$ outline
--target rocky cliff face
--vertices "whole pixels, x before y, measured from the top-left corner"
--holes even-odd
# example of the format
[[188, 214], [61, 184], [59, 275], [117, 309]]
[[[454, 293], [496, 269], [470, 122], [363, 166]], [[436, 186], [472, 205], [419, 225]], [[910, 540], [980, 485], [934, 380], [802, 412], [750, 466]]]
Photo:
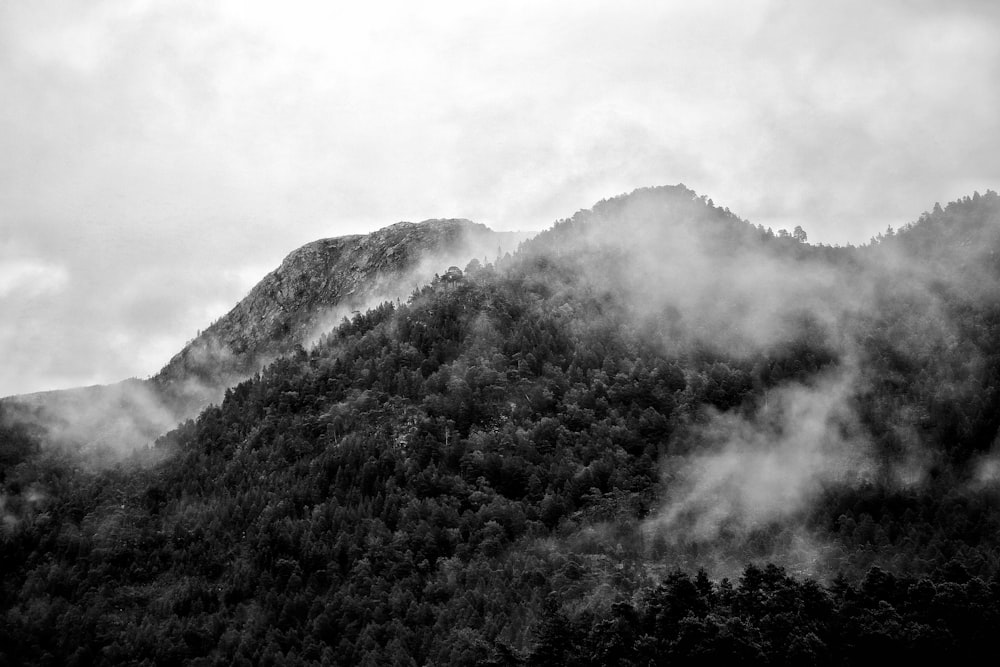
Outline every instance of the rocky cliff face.
[[324, 239], [307, 244], [288, 255], [281, 265], [257, 284], [246, 297], [175, 356], [151, 381], [187, 412], [215, 399], [225, 387], [251, 374], [272, 359], [299, 346], [306, 346], [346, 316], [385, 300], [405, 299], [412, 291], [452, 265], [465, 266], [472, 258], [495, 257], [498, 252], [513, 251], [526, 234], [493, 232], [486, 226], [461, 219], [436, 219], [419, 223], [401, 222], [369, 234]]

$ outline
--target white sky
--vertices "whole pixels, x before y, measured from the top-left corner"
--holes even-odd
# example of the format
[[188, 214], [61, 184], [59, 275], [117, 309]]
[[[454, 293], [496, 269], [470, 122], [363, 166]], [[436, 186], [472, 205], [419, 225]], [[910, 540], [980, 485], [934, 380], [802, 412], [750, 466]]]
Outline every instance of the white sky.
[[199, 330], [224, 313], [291, 250], [316, 238], [368, 231], [402, 220], [464, 216], [499, 229], [540, 229], [600, 200], [641, 186], [683, 183], [751, 221], [776, 228], [802, 224], [814, 242], [863, 243], [876, 232], [914, 220], [933, 205], [1000, 184], [1000, 2], [905, 2], [508, 2], [170, 2], [0, 1], [0, 395], [151, 375]]

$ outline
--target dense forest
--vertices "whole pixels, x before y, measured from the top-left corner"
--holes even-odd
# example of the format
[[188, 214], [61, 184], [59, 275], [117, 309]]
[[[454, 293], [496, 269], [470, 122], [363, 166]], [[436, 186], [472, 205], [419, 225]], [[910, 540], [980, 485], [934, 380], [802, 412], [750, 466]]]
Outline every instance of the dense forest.
[[225, 399], [120, 463], [98, 465], [40, 442], [37, 434], [0, 416], [0, 664], [640, 665], [717, 659], [757, 664], [851, 664], [885, 657], [981, 655], [1000, 625], [1000, 196], [993, 192], [950, 203], [858, 247], [810, 246], [804, 234], [758, 228], [678, 185], [636, 191], [559, 222], [509, 256], [472, 260], [462, 275], [437, 278], [403, 302], [388, 302], [344, 321], [308, 350], [300, 348], [225, 393]]

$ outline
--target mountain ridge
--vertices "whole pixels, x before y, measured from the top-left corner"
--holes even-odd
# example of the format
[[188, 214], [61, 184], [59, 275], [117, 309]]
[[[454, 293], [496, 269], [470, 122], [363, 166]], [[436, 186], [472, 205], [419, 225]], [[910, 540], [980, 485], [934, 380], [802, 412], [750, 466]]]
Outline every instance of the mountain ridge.
[[[403, 298], [451, 264], [507, 252], [531, 237], [521, 261], [537, 253], [571, 255], [576, 263], [589, 261], [580, 241], [635, 248], [634, 234], [647, 234], [644, 263], [626, 259], [605, 268], [618, 280], [632, 280], [638, 266], [656, 276], [665, 261], [684, 265], [685, 258], [672, 255], [674, 245], [706, 247], [713, 253], [740, 254], [756, 246], [789, 260], [815, 259], [858, 265], [864, 252], [886, 252], [895, 246], [932, 248], [934, 235], [946, 239], [950, 264], [959, 261], [975, 248], [990, 247], [992, 226], [979, 224], [963, 233], [961, 225], [949, 224], [950, 218], [966, 219], [970, 208], [992, 207], [997, 193], [976, 194], [926, 213], [888, 236], [879, 235], [866, 247], [816, 245], [755, 225], [681, 184], [641, 188], [596, 202], [538, 234], [491, 231], [487, 226], [460, 218], [436, 218], [418, 222], [397, 222], [370, 233], [318, 239], [293, 250], [225, 315], [209, 325], [145, 382], [131, 379], [112, 384], [40, 392], [0, 399], [11, 406], [19, 402], [31, 409], [19, 412], [30, 421], [54, 421], [36, 414], [47, 409], [72, 433], [69, 422], [82, 423], [87, 443], [107, 438], [100, 414], [107, 410], [115, 413], [113, 433], [134, 433], [129, 443], [148, 442], [182, 418], [190, 417], [207, 404], [221, 399], [224, 389], [253, 374], [273, 359], [310, 343], [345, 317], [383, 301]], [[717, 272], [696, 264], [694, 273], [718, 282]], [[128, 427], [127, 413], [137, 410], [144, 413], [135, 430]], [[437, 251], [444, 251], [435, 263], [420, 265]], [[667, 278], [691, 280], [691, 275], [668, 274]], [[85, 409], [89, 402], [102, 406], [95, 411]], [[711, 291], [701, 295], [711, 300], [718, 296]], [[641, 278], [632, 288], [643, 290]]]
[[233, 308], [182, 349], [150, 380], [153, 384], [179, 396], [181, 405], [186, 401], [184, 383], [191, 379], [219, 386], [218, 375], [227, 378], [221, 383], [229, 387], [235, 379], [258, 370], [264, 363], [299, 346], [306, 346], [345, 316], [384, 300], [401, 299], [453, 263], [465, 263], [486, 253], [511, 250], [529, 234], [514, 232], [495, 232], [486, 226], [466, 219], [451, 218], [396, 223], [369, 233], [319, 239], [291, 251], [276, 269], [265, 276]]
[[[612, 209], [604, 234], [564, 224], [501, 261], [471, 266], [461, 280], [433, 279], [400, 304], [390, 301], [345, 320], [310, 348], [280, 357], [155, 443], [154, 457], [81, 474], [63, 459], [34, 457], [20, 432], [0, 457], [15, 464], [0, 471], [0, 614], [11, 629], [13, 661], [184, 663], [605, 665], [736, 660], [756, 664], [860, 664], [913, 652], [969, 657], [986, 650], [1000, 620], [1000, 450], [1000, 299], [991, 298], [1000, 280], [989, 249], [963, 245], [969, 230], [1000, 230], [1000, 200], [928, 214], [934, 224], [956, 225], [947, 248], [930, 234], [914, 253], [893, 241], [833, 252], [742, 225], [687, 191], [671, 190], [649, 208], [636, 199], [626, 233]], [[971, 262], [960, 271], [938, 271], [958, 258]], [[715, 232], [740, 229], [738, 244]]]
[[187, 344], [148, 380], [129, 379], [110, 384], [38, 392], [1, 398], [9, 407], [8, 413], [49, 431], [51, 439], [67, 447], [112, 444], [114, 449], [124, 449], [150, 442], [181, 420], [194, 416], [209, 403], [221, 400], [224, 390], [299, 346], [308, 346], [322, 331], [331, 328], [345, 316], [383, 300], [401, 299], [450, 265], [494, 253], [512, 251], [529, 233], [492, 231], [488, 226], [463, 219], [454, 218], [395, 223], [370, 233], [318, 239], [289, 252], [278, 267], [264, 276], [236, 305]]

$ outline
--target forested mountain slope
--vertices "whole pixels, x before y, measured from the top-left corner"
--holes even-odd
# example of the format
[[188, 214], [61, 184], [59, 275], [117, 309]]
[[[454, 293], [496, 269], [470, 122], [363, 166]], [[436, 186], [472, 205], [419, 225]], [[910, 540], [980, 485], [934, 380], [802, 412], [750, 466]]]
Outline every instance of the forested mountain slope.
[[323, 239], [306, 245], [288, 255], [277, 269], [267, 275], [230, 311], [190, 342], [148, 381], [130, 380], [110, 385], [47, 392], [4, 399], [8, 417], [30, 424], [49, 445], [69, 449], [86, 449], [90, 455], [113, 459], [142, 447], [213, 402], [220, 401], [225, 389], [248, 377], [274, 359], [312, 341], [343, 318], [385, 300], [397, 300], [454, 264], [510, 252], [530, 234], [492, 231], [487, 226], [460, 219], [440, 219], [417, 223], [401, 222], [369, 234]]
[[[278, 268], [260, 281], [243, 300], [186, 346], [152, 379], [153, 385], [182, 400], [198, 391], [191, 385], [200, 384], [217, 391], [261, 368], [265, 363], [300, 346], [309, 346], [318, 336], [351, 315], [386, 300], [398, 300], [455, 264], [465, 265], [470, 259], [492, 257], [511, 251], [530, 234], [491, 231], [487, 226], [460, 219], [439, 219], [417, 223], [401, 222], [368, 234], [324, 239], [305, 245], [289, 255]], [[217, 401], [222, 393], [210, 394]]]
[[991, 644], [1000, 622], [1000, 513], [996, 451], [1000, 393], [999, 198], [995, 193], [963, 199], [861, 249], [817, 247], [752, 226], [679, 186], [635, 191], [560, 222], [502, 262], [469, 264], [462, 280], [434, 280], [402, 303], [386, 302], [329, 331], [313, 349], [282, 357], [157, 443], [156, 456], [92, 473], [75, 470], [73, 460], [38, 451], [20, 429], [4, 431], [0, 602], [7, 660], [17, 663], [392, 664], [649, 664], [657, 660], [846, 664], [893, 656], [969, 656]]

